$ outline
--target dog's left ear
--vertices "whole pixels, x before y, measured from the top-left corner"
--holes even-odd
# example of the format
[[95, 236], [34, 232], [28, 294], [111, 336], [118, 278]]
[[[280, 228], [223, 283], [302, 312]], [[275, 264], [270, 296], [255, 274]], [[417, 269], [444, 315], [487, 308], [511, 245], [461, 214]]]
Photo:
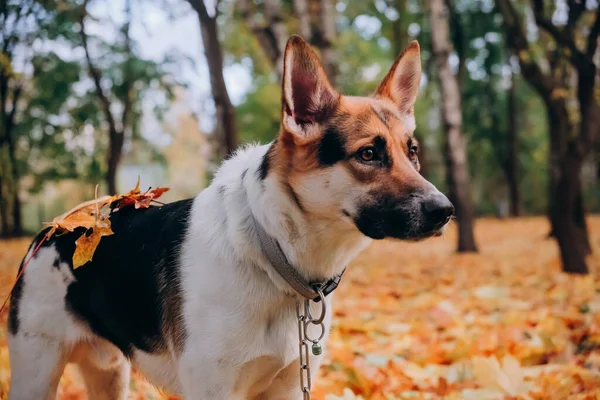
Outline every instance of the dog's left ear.
[[331, 86], [324, 70], [314, 50], [300, 36], [292, 36], [287, 43], [284, 56], [284, 70], [282, 94], [282, 100], [283, 118], [282, 122], [285, 132], [291, 133], [295, 144], [304, 144], [319, 136], [322, 130], [319, 125], [324, 123], [335, 112], [339, 99], [339, 95]]
[[413, 41], [397, 59], [386, 76], [381, 83], [374, 96], [390, 99], [397, 105], [401, 114], [412, 114], [420, 83], [422, 73], [420, 55], [420, 48], [417, 41]]

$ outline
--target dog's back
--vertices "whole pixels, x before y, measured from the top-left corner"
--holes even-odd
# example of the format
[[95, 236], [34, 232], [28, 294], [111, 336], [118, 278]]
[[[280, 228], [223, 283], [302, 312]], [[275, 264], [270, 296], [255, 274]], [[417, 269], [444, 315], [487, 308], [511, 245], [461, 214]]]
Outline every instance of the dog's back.
[[[55, 381], [68, 360], [79, 361], [85, 376], [85, 367], [114, 367], [110, 359], [120, 360], [131, 355], [134, 348], [149, 353], [180, 347], [185, 334], [180, 315], [181, 310], [180, 281], [178, 258], [186, 230], [193, 200], [189, 199], [146, 209], [126, 208], [112, 213], [110, 219], [114, 235], [103, 237], [95, 252], [92, 261], [74, 271], [72, 260], [76, 240], [85, 233], [82, 229], [47, 240], [39, 246], [47, 230], [40, 233], [34, 240], [24, 261], [30, 258], [23, 275], [16, 284], [9, 311], [9, 343], [11, 354], [20, 355], [11, 358], [12, 381], [10, 393], [28, 393], [26, 398], [52, 398], [57, 382], [30, 382], [38, 376], [50, 376]], [[47, 393], [31, 393], [20, 386], [49, 388]], [[57, 369], [55, 374], [36, 374], [34, 370]], [[120, 364], [116, 366], [117, 375], [127, 375]], [[81, 343], [92, 344], [93, 354], [88, 352]], [[35, 358], [35, 362], [22, 359], [25, 354]], [[98, 343], [97, 337], [105, 339], [107, 343]], [[91, 371], [89, 379], [98, 379]], [[110, 398], [119, 391], [110, 390]], [[94, 382], [88, 382], [93, 391]], [[96, 394], [103, 390], [98, 386]]]

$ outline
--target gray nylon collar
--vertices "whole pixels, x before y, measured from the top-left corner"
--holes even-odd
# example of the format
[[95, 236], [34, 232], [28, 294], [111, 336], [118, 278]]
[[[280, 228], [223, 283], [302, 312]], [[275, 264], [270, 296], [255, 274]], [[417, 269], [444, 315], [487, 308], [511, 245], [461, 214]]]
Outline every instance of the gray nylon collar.
[[260, 223], [253, 218], [257, 230], [261, 248], [267, 259], [282, 278], [299, 294], [305, 298], [319, 302], [321, 298], [319, 290], [325, 297], [336, 289], [341, 279], [343, 273], [325, 282], [309, 282], [300, 275], [296, 268], [292, 266], [283, 252], [278, 242], [271, 236], [267, 233]]

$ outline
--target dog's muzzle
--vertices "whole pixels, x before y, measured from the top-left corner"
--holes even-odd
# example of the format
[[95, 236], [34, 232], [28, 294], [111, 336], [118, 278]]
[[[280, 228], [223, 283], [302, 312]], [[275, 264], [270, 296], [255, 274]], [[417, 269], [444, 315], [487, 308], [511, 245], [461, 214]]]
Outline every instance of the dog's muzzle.
[[454, 207], [445, 195], [435, 189], [416, 192], [400, 197], [389, 194], [378, 195], [360, 207], [354, 221], [358, 229], [365, 235], [374, 239], [394, 238], [408, 240], [416, 240], [439, 235], [454, 213]]

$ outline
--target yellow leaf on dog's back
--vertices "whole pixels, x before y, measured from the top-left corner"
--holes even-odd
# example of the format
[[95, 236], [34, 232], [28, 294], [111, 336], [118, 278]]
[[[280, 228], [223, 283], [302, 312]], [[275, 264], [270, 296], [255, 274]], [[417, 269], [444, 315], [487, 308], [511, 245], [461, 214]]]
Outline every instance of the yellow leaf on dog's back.
[[73, 270], [92, 260], [95, 250], [103, 236], [109, 236], [113, 234], [113, 232], [110, 225], [100, 223], [92, 228], [92, 232], [88, 235], [86, 231], [75, 243], [76, 245], [75, 251], [73, 255]]

